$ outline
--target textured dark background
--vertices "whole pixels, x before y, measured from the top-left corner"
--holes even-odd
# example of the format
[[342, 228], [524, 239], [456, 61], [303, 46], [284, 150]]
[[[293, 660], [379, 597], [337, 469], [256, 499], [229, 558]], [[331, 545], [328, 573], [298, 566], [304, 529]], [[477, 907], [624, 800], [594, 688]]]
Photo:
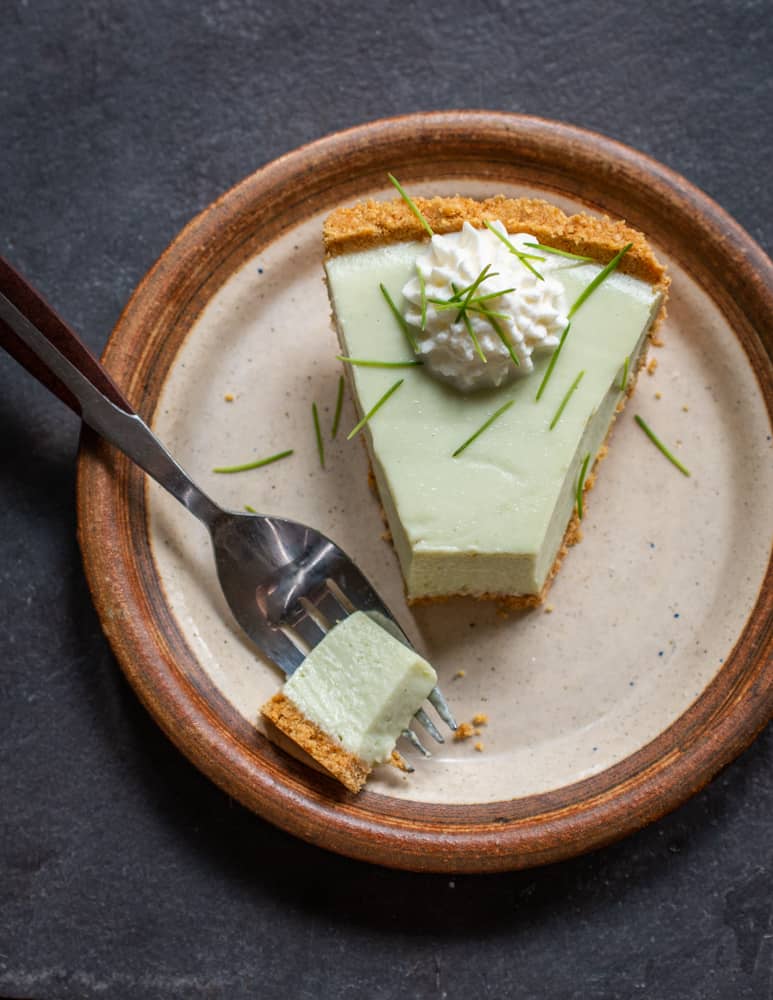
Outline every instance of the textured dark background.
[[[69, 414], [3, 355], [0, 371], [0, 995], [18, 998], [438, 998], [485, 997], [680, 1000], [773, 997], [771, 838], [773, 741], [770, 731], [707, 789], [675, 814], [615, 847], [550, 869], [485, 878], [416, 876], [369, 868], [295, 841], [244, 811], [197, 773], [160, 734], [127, 687], [103, 638], [86, 589], [75, 541], [74, 476], [78, 426]], [[769, 251], [773, 248], [773, 31], [771, 2], [517, 2], [394, 4], [172, 0], [3, 0], [0, 4], [0, 248], [99, 350], [134, 286], [184, 223], [228, 187], [273, 157], [332, 130], [392, 113], [458, 107], [482, 107], [540, 114], [596, 129], [645, 151], [684, 174], [728, 209]]]

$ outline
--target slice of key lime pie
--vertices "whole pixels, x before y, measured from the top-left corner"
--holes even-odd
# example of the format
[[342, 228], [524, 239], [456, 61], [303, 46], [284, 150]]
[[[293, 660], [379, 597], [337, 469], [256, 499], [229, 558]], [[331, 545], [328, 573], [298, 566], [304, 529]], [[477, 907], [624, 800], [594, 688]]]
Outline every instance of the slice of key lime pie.
[[359, 410], [372, 468], [411, 602], [461, 595], [499, 599], [517, 607], [540, 603], [568, 545], [577, 538], [584, 497], [613, 421], [634, 386], [653, 328], [663, 314], [668, 278], [643, 236], [621, 222], [584, 215], [569, 216], [543, 200], [494, 198], [482, 202], [460, 197], [412, 200], [394, 180], [402, 197], [390, 202], [371, 201], [333, 211], [324, 225], [327, 283], [344, 361]]
[[376, 623], [365, 612], [355, 612], [333, 627], [311, 651], [285, 684], [261, 709], [264, 718], [352, 792], [360, 791], [374, 765], [395, 759], [399, 766], [401, 758], [394, 758], [396, 741], [408, 727], [414, 714], [436, 684], [437, 674], [427, 661]]

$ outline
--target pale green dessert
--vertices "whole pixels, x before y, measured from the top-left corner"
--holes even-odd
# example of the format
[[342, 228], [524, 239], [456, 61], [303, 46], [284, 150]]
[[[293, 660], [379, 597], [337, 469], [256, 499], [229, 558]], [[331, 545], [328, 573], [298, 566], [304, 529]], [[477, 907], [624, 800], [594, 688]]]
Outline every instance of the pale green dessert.
[[[516, 605], [538, 604], [557, 565], [583, 488], [621, 404], [632, 387], [650, 332], [662, 306], [667, 280], [639, 233], [633, 233], [632, 268], [650, 281], [617, 270], [610, 274], [571, 315], [571, 327], [538, 402], [536, 396], [555, 349], [537, 350], [527, 360], [532, 371], [526, 376], [514, 369], [511, 379], [499, 387], [464, 393], [427, 373], [426, 365], [399, 369], [347, 365], [359, 409], [366, 414], [400, 377], [404, 382], [363, 427], [378, 489], [405, 580], [408, 600], [438, 599], [454, 595], [503, 598]], [[428, 241], [391, 239], [411, 230], [410, 219], [398, 215], [404, 206], [389, 205], [400, 221], [391, 227], [376, 203], [333, 214], [327, 228], [327, 283], [344, 356], [392, 362], [427, 356], [414, 354], [379, 285], [383, 285], [394, 303], [404, 309], [404, 294]], [[603, 265], [553, 256], [550, 277], [560, 283], [567, 313]], [[633, 232], [619, 224], [587, 219], [585, 242], [576, 238], [572, 245], [606, 263]], [[547, 233], [544, 220], [525, 218], [523, 227], [514, 228], [512, 218], [521, 202], [495, 200], [485, 216], [508, 219], [507, 232], [536, 232], [533, 241], [567, 247], [567, 232]], [[442, 206], [450, 201], [481, 207], [464, 199], [437, 199], [419, 204], [445, 232], [452, 228]], [[498, 410], [513, 402], [470, 446], [454, 454]], [[368, 207], [380, 217], [377, 237], [368, 236]], [[555, 230], [562, 213], [548, 205], [548, 220]], [[340, 235], [348, 224], [357, 235], [348, 242]]]
[[363, 612], [355, 612], [334, 627], [308, 655], [282, 688], [261, 710], [264, 716], [353, 792], [359, 791], [374, 765], [390, 760], [397, 740], [436, 683], [436, 672], [419, 654], [396, 639]]

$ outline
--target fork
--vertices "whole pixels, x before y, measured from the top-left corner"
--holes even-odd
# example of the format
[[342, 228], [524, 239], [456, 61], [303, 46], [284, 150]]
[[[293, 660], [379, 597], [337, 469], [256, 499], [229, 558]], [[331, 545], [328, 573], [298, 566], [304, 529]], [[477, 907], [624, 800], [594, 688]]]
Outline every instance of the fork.
[[[0, 255], [0, 345], [81, 417], [83, 421], [127, 456], [203, 522], [210, 532], [219, 582], [235, 620], [264, 654], [289, 677], [331, 627], [356, 610], [364, 611], [407, 646], [411, 645], [396, 620], [360, 569], [334, 542], [313, 528], [285, 518], [225, 510], [204, 493], [180, 467], [124, 397], [100, 362], [32, 287]], [[427, 698], [443, 722], [453, 731], [457, 725], [440, 690], [436, 686]], [[436, 742], [444, 742], [443, 736], [422, 706], [414, 717]], [[414, 731], [408, 727], [401, 734], [426, 757], [431, 755]]]

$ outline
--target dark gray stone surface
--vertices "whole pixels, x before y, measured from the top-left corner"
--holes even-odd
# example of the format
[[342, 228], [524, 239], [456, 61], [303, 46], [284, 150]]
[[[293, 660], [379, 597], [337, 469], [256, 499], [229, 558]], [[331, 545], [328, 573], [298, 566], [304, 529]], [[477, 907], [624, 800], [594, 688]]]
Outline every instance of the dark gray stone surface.
[[[85, 585], [74, 538], [74, 466], [78, 424], [4, 355], [0, 378], [0, 995], [41, 1000], [86, 998], [427, 997], [756, 1000], [773, 996], [771, 833], [773, 741], [769, 732], [707, 789], [672, 816], [606, 851], [547, 869], [494, 877], [423, 877], [368, 868], [299, 843], [238, 807], [196, 772], [161, 735], [124, 681], [104, 640]], [[455, 107], [485, 107], [541, 114], [593, 128], [640, 148], [681, 172], [720, 202], [768, 249], [773, 248], [773, 73], [773, 10], [769, 2], [589, 3], [576, 0], [425, 4], [139, 0], [4, 0], [0, 11], [0, 251], [16, 263], [96, 349], [101, 347], [133, 287], [181, 226], [225, 189], [276, 155], [339, 127], [398, 112]]]

